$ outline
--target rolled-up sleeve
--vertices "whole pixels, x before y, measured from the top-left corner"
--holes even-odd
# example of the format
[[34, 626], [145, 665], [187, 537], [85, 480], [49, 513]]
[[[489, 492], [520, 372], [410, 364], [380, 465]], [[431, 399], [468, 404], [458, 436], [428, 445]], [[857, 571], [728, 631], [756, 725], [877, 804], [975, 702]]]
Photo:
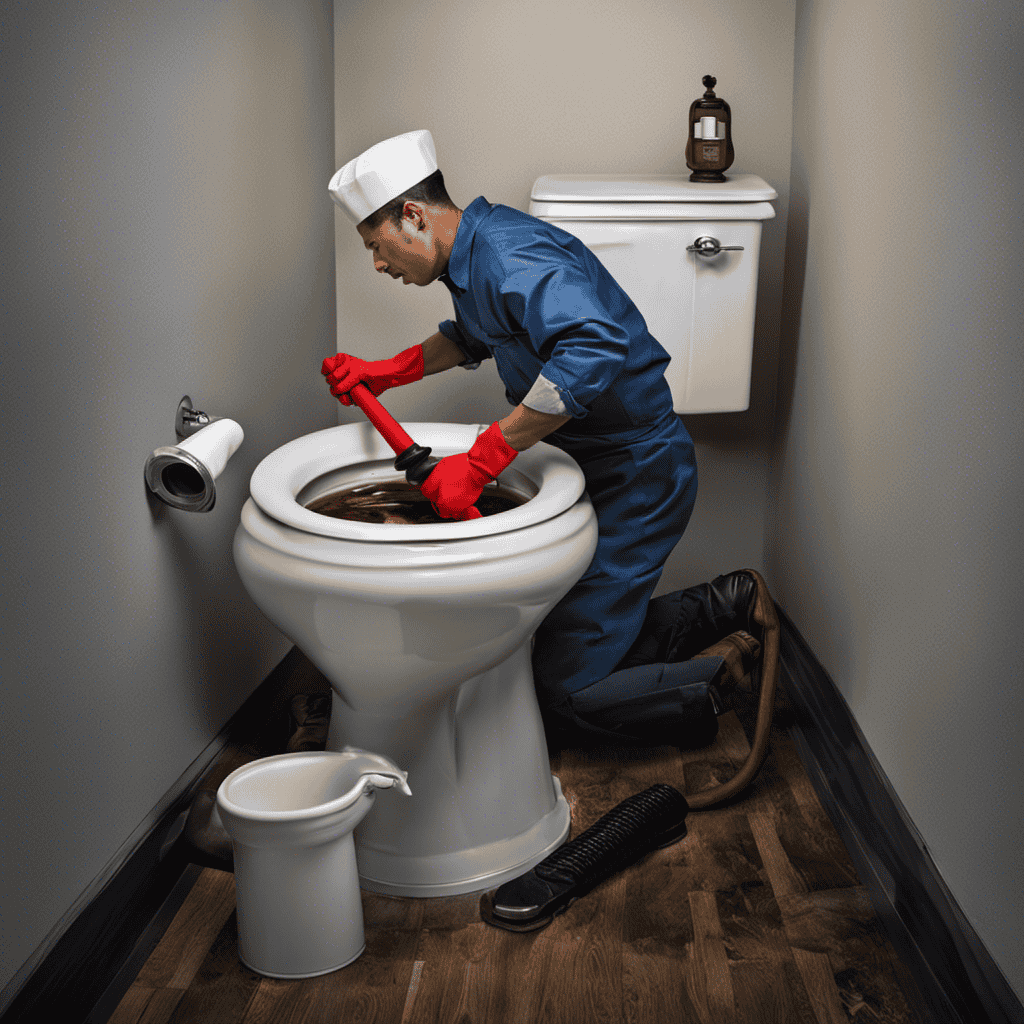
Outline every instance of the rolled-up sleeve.
[[607, 389], [623, 369], [628, 355], [630, 341], [628, 333], [613, 317], [601, 292], [601, 282], [592, 280], [572, 262], [532, 263], [505, 278], [500, 289], [508, 309], [521, 325], [543, 362], [542, 375], [556, 389], [569, 415], [579, 419], [587, 415], [589, 405]]
[[547, 414], [565, 416], [570, 414], [568, 409], [560, 394], [558, 388], [549, 381], [541, 374], [537, 378], [530, 390], [522, 400], [522, 404], [537, 411]]

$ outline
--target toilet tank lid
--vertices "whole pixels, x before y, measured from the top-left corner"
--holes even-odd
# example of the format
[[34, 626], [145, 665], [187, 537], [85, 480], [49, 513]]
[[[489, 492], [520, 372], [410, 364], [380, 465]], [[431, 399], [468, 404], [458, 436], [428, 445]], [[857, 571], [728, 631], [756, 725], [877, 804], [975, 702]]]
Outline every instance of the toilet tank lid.
[[564, 202], [641, 202], [645, 203], [660, 202], [682, 203], [691, 202], [758, 202], [777, 198], [777, 191], [753, 173], [726, 174], [726, 181], [719, 183], [690, 182], [687, 175], [586, 174], [551, 174], [538, 177], [534, 183], [531, 194], [532, 200]]

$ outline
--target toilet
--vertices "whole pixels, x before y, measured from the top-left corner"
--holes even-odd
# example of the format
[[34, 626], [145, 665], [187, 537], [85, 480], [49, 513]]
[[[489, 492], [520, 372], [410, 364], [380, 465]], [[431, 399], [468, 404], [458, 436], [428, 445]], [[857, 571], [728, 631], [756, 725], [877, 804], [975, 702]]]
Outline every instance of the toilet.
[[[580, 470], [571, 457], [542, 441], [519, 455], [498, 482], [529, 500], [516, 508], [476, 520], [417, 525], [384, 525], [341, 520], [313, 513], [305, 505], [332, 491], [403, 478], [393, 467], [394, 455], [370, 424], [360, 421], [302, 436], [271, 453], [256, 467], [233, 546], [237, 571], [254, 602], [324, 673], [334, 690], [328, 750], [356, 747], [382, 754], [408, 771], [411, 800], [389, 789], [354, 833], [360, 883], [367, 890], [399, 896], [428, 897], [487, 890], [527, 871], [566, 840], [570, 809], [550, 768], [532, 677], [530, 642], [533, 631], [588, 567], [597, 543], [597, 525]], [[673, 357], [666, 372], [678, 412], [735, 412], [749, 406], [755, 296], [762, 221], [774, 216], [775, 190], [754, 175], [740, 174], [719, 183], [691, 183], [682, 176], [544, 175], [534, 183], [530, 212], [576, 235], [595, 252], [636, 303], [654, 335]], [[437, 457], [467, 451], [486, 426], [405, 422], [407, 432]]]
[[[393, 467], [394, 454], [368, 422], [341, 425], [298, 438], [267, 456], [255, 469], [234, 541], [235, 564], [254, 603], [324, 672], [334, 691], [327, 750], [356, 747], [383, 755], [407, 771], [412, 800], [390, 791], [380, 793], [373, 812], [354, 832], [361, 887], [399, 896], [442, 896], [491, 888], [526, 871], [565, 841], [570, 825], [569, 808], [550, 767], [532, 676], [529, 641], [536, 627], [587, 568], [597, 544], [597, 524], [580, 469], [570, 456], [543, 442], [520, 454], [498, 482], [528, 501], [508, 511], [469, 521], [405, 525], [354, 522], [317, 514], [304, 507], [321, 495], [367, 483], [404, 479]], [[439, 456], [467, 451], [486, 425], [405, 423], [408, 433]]]
[[778, 193], [756, 174], [727, 174], [724, 183], [692, 182], [680, 175], [598, 175], [548, 174], [535, 179], [528, 212], [573, 234], [593, 251], [638, 307], [650, 331], [672, 357], [665, 373], [677, 413], [738, 412], [749, 407], [755, 305], [762, 224], [776, 215], [770, 202]]

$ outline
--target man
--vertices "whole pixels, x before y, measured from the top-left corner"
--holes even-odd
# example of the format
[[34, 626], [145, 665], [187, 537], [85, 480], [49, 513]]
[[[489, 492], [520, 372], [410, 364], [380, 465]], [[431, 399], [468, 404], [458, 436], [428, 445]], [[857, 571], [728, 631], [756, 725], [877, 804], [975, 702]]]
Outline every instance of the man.
[[590, 568], [543, 622], [535, 636], [532, 668], [547, 729], [660, 741], [694, 717], [683, 689], [707, 705], [708, 684], [724, 664], [719, 656], [684, 668], [642, 665], [634, 644], [649, 646], [653, 634], [639, 635], [666, 559], [686, 528], [696, 499], [697, 475], [693, 443], [677, 414], [663, 373], [670, 356], [650, 334], [639, 311], [594, 255], [576, 237], [517, 210], [478, 198], [462, 211], [447, 195], [429, 131], [414, 131], [379, 143], [342, 167], [329, 183], [332, 199], [354, 222], [378, 272], [421, 287], [440, 280], [451, 294], [456, 316], [423, 342], [387, 360], [367, 361], [342, 353], [325, 361], [322, 370], [335, 396], [348, 406], [348, 390], [363, 381], [374, 394], [456, 366], [472, 368], [493, 357], [513, 410], [482, 433], [468, 452], [442, 458], [421, 488], [443, 517], [460, 517], [517, 455], [542, 439], [570, 453], [582, 468], [599, 524], [599, 542]]

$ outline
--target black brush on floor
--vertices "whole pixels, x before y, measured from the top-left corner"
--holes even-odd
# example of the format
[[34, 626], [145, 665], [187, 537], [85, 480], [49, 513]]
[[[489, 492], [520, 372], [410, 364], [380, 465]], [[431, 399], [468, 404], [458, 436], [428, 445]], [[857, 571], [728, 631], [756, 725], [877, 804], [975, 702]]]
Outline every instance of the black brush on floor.
[[483, 895], [480, 904], [481, 917], [487, 923], [510, 931], [525, 932], [543, 928], [579, 898], [607, 879], [655, 850], [675, 843], [686, 835], [685, 819], [689, 808], [685, 797], [671, 785], [659, 783], [624, 800], [579, 836], [544, 859], [530, 871]]

